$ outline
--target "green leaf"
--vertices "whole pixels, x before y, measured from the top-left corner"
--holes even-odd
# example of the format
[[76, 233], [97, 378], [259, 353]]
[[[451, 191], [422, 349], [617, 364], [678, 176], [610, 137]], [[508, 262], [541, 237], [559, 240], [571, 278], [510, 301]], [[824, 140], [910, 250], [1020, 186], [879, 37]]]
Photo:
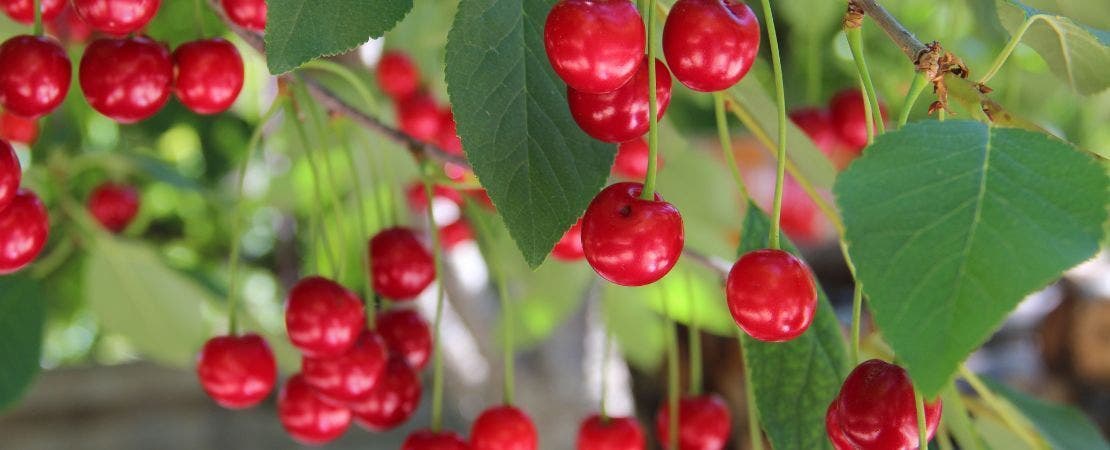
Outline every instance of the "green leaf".
[[43, 331], [46, 309], [41, 289], [41, 283], [21, 275], [0, 276], [0, 368], [0, 411], [10, 406], [24, 395], [26, 390], [40, 370], [40, 362]]
[[446, 78], [458, 128], [469, 162], [503, 217], [511, 235], [529, 265], [537, 268], [562, 235], [577, 219], [606, 180], [614, 157], [613, 147], [588, 138], [575, 124], [566, 105], [564, 85], [553, 72], [546, 58], [542, 38], [544, 21], [551, 3], [541, 0], [461, 0], [446, 50]]
[[[767, 343], [753, 339], [741, 332], [745, 366], [748, 371], [748, 382], [752, 383], [761, 420], [774, 448], [778, 450], [803, 449], [832, 449], [825, 432], [824, 421], [827, 408], [839, 391], [841, 383], [851, 368], [845, 349], [845, 341], [831, 305], [822, 289], [818, 285], [818, 305], [814, 322], [806, 332], [791, 341], [783, 343]], [[770, 218], [754, 204], [749, 203], [741, 234], [740, 254], [767, 247]], [[783, 236], [783, 248], [798, 256], [798, 250]]]
[[1000, 383], [985, 380], [992, 391], [1003, 397], [1024, 414], [1033, 424], [1053, 450], [1110, 450], [1110, 446], [1095, 425], [1083, 414], [1074, 408], [1045, 402], [1022, 393]]
[[413, 8], [413, 0], [268, 0], [268, 20], [265, 37], [267, 64], [271, 73], [277, 75], [293, 70], [311, 59], [344, 53], [374, 38], [379, 37], [392, 28]]
[[98, 317], [105, 329], [123, 335], [144, 355], [161, 363], [178, 366], [188, 366], [208, 336], [207, 326], [202, 315], [202, 304], [214, 303], [209, 292], [191, 279], [165, 266], [160, 257], [148, 246], [119, 239], [99, 232], [92, 241], [85, 273], [86, 296], [89, 307]]
[[1110, 86], [1110, 75], [1105, 68], [1110, 66], [1110, 32], [1096, 29], [1086, 26], [1070, 18], [1046, 12], [1027, 6], [1016, 0], [997, 0], [996, 4], [1000, 21], [1009, 33], [1016, 34], [1026, 20], [1036, 18], [1021, 40], [1038, 52], [1056, 75], [1063, 79], [1079, 93], [1085, 95], [1097, 94]]
[[1055, 280], [1063, 271], [1096, 253], [1106, 215], [1107, 176], [1094, 158], [1057, 139], [1024, 130], [993, 128], [978, 122], [958, 121], [936, 122], [920, 122], [883, 135], [841, 175], [834, 190], [844, 218], [849, 249], [879, 328], [926, 397], [934, 397], [951, 379], [959, 364], [994, 331], [1023, 297]]
[[601, 309], [606, 328], [618, 344], [623, 355], [630, 365], [644, 371], [650, 372], [658, 370], [665, 352], [666, 321], [648, 307], [636, 290], [622, 287], [602, 281]]

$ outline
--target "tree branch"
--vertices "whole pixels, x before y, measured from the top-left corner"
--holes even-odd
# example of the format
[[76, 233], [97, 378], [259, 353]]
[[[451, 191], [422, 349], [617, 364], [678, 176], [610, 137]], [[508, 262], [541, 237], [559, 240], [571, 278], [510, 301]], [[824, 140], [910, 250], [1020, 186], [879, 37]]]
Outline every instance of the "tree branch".
[[926, 46], [909, 31], [883, 7], [877, 3], [877, 0], [849, 0], [853, 3], [862, 8], [866, 15], [870, 17], [902, 50], [911, 61], [916, 64], [919, 56], [926, 50]]

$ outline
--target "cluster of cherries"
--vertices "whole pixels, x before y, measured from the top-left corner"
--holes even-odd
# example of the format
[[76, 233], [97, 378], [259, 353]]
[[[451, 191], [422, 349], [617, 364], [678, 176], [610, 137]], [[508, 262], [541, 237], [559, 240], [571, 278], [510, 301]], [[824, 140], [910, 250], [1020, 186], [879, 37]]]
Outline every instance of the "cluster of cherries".
[[[791, 120], [808, 135], [815, 145], [841, 169], [861, 154], [868, 141], [867, 130], [867, 121], [863, 93], [858, 89], [845, 89], [835, 94], [830, 100], [827, 108], [811, 107], [796, 109], [790, 113]], [[886, 107], [880, 101], [880, 114], [886, 120]]]
[[20, 187], [22, 180], [22, 171], [19, 159], [11, 145], [4, 141], [0, 141], [0, 275], [10, 274], [23, 269], [37, 258], [47, 240], [49, 232], [49, 217], [45, 206], [36, 194], [30, 190]]

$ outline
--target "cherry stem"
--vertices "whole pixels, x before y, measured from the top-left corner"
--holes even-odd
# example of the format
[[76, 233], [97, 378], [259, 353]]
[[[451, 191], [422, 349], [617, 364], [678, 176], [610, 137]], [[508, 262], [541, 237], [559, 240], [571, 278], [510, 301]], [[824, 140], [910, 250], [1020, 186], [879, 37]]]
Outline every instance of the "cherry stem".
[[305, 63], [301, 68], [318, 70], [330, 73], [342, 79], [353, 88], [363, 101], [371, 112], [376, 112], [378, 109], [378, 103], [370, 91], [354, 72], [344, 65], [323, 59], [317, 59]]
[[978, 84], [984, 84], [994, 77], [1008, 59], [1032, 24], [1038, 20], [1047, 20], [1047, 17], [1041, 14], [1036, 14], [1026, 19], [1015, 33], [1013, 33], [1011, 39], [1003, 49], [997, 56], [989, 69], [978, 82]]
[[905, 98], [898, 122], [898, 128], [904, 126], [908, 121], [909, 116], [914, 105], [926, 86], [929, 84], [926, 76], [918, 71], [915, 75], [909, 90]]
[[657, 78], [655, 59], [655, 47], [652, 43], [656, 34], [654, 0], [648, 0], [645, 7], [647, 24], [647, 61], [645, 62], [648, 66], [648, 93], [649, 105], [648, 118], [649, 122], [648, 141], [649, 150], [648, 167], [641, 195], [642, 199], [650, 201], [654, 200], [657, 171], [658, 145], [658, 117], [656, 112], [658, 103], [656, 86]]
[[32, 0], [33, 12], [33, 34], [36, 36], [42, 36], [44, 33], [44, 27], [42, 15], [42, 9], [41, 0]]
[[197, 23], [198, 29], [202, 38], [207, 36], [203, 12], [202, 0], [194, 0], [194, 8], [195, 18]]
[[433, 352], [434, 363], [432, 409], [432, 421], [431, 428], [433, 432], [439, 432], [442, 428], [442, 414], [444, 373], [441, 337], [441, 327], [444, 305], [445, 292], [442, 247], [440, 240], [439, 231], [434, 214], [433, 195], [434, 191], [433, 186], [434, 167], [432, 162], [428, 160], [420, 161], [425, 193], [428, 199], [426, 212], [433, 249], [437, 288], [436, 308], [434, 321]]
[[487, 221], [483, 218], [470, 201], [465, 204], [469, 216], [477, 231], [479, 241], [479, 245], [487, 264], [491, 271], [498, 294], [501, 311], [503, 349], [503, 403], [511, 406], [514, 402], [514, 338], [512, 301], [509, 293], [507, 279], [504, 272], [504, 267], [494, 253], [493, 242], [494, 233], [490, 228]]
[[[312, 220], [314, 221], [324, 249], [324, 254], [334, 275], [338, 266], [336, 260], [326, 228], [322, 221], [323, 215], [324, 195], [322, 189], [320, 172], [311, 153], [309, 141], [306, 131], [303, 126], [298, 102], [294, 94], [288, 106], [289, 114], [287, 119], [293, 123], [300, 144], [303, 148], [313, 176], [313, 183], [315, 199]], [[313, 241], [312, 246], [318, 245]]]
[[726, 99], [724, 93], [720, 92], [713, 93], [714, 100], [716, 123], [718, 135], [722, 152], [729, 166], [732, 177], [741, 195], [742, 199], [748, 199], [750, 198], [732, 148], [730, 133], [728, 128], [726, 112]]
[[680, 402], [680, 380], [679, 355], [676, 329], [677, 325], [671, 318], [668, 306], [668, 297], [664, 291], [662, 300], [663, 306], [664, 323], [667, 342], [668, 396], [669, 422], [668, 426], [669, 448], [674, 449], [679, 448], [678, 430], [679, 426]]
[[[696, 301], [689, 301], [690, 317], [690, 322], [688, 326], [690, 377], [688, 391], [690, 395], [700, 395], [703, 391], [703, 378], [702, 355], [701, 334], [697, 312]], [[693, 298], [695, 294], [693, 276], [690, 272], [685, 273], [686, 292], [687, 298]]]
[[1020, 412], [1014, 411], [1010, 405], [995, 395], [978, 376], [962, 364], [959, 369], [961, 375], [983, 400], [988, 405], [997, 413], [1006, 426], [1014, 432], [1033, 449], [1048, 449], [1042, 439], [1031, 433], [1029, 424], [1025, 421]]
[[853, 363], [860, 363], [860, 335], [862, 308], [862, 285], [859, 281], [854, 279], [853, 303], [852, 312], [851, 335], [851, 355]]
[[[868, 122], [869, 126], [874, 125], [879, 135], [885, 132], [885, 125], [883, 121], [876, 91], [866, 60], [863, 46], [862, 35], [862, 27], [854, 27], [845, 30], [846, 35], [852, 55], [856, 65], [859, 77], [863, 87], [863, 92], [865, 96], [865, 106], [870, 106], [871, 114], [868, 118]], [[869, 145], [873, 140], [873, 134], [869, 136]]]
[[355, 158], [347, 134], [338, 132], [338, 122], [336, 122], [336, 134], [339, 138], [340, 145], [346, 157], [348, 168], [354, 184], [353, 191], [356, 202], [358, 233], [358, 238], [357, 242], [362, 264], [362, 271], [365, 278], [364, 295], [364, 300], [367, 318], [367, 329], [374, 329], [376, 322], [376, 303], [373, 299], [374, 295], [372, 282], [370, 254], [368, 247], [363, 243], [368, 242], [369, 236], [366, 217], [365, 199], [363, 193], [364, 188], [361, 177], [358, 172]]
[[772, 219], [769, 236], [770, 248], [775, 249], [780, 249], [780, 224], [782, 205], [782, 194], [786, 168], [787, 129], [788, 125], [787, 121], [784, 85], [780, 52], [777, 37], [777, 33], [769, 0], [761, 0], [762, 7], [764, 14], [770, 46], [773, 72], [775, 81], [779, 131], [778, 142], [776, 184], [773, 204]]
[[609, 419], [607, 408], [607, 398], [608, 388], [607, 384], [608, 364], [612, 344], [611, 342], [612, 336], [607, 327], [604, 329], [604, 340], [601, 357], [599, 380], [600, 382], [600, 417], [603, 423], [607, 423]]
[[927, 425], [925, 411], [924, 400], [919, 390], [914, 389], [915, 404], [917, 419], [919, 443], [919, 449], [928, 449]]
[[752, 450], [764, 450], [759, 414], [759, 410], [756, 400], [754, 389], [754, 385], [751, 380], [751, 373], [750, 366], [744, 355], [744, 334], [741, 330], [738, 334], [738, 348], [741, 354], [741, 361], [744, 361], [745, 367], [745, 375], [744, 379], [745, 389], [745, 400], [748, 418], [749, 434]]
[[953, 450], [952, 438], [946, 425], [943, 421], [938, 425], [937, 432], [939, 436], [936, 440], [940, 449], [943, 450]]
[[[338, 183], [331, 159], [331, 154], [332, 143], [324, 123], [324, 115], [314, 102], [308, 102], [306, 104], [318, 137], [323, 143], [310, 150], [318, 153], [322, 158], [322, 164], [328, 183], [327, 191], [334, 208], [336, 232], [339, 236], [340, 251], [338, 262], [338, 278], [346, 274], [347, 258], [342, 249], [350, 249], [350, 230], [343, 202], [340, 197]], [[311, 98], [302, 82], [297, 84], [304, 98]]]

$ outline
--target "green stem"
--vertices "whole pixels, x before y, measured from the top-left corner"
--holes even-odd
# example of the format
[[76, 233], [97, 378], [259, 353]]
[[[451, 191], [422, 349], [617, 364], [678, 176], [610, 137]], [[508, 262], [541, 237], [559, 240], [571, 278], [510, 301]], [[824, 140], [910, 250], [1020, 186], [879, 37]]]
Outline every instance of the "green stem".
[[658, 127], [656, 83], [657, 77], [656, 71], [654, 38], [656, 34], [655, 15], [655, 0], [648, 0], [646, 5], [647, 33], [647, 59], [645, 63], [648, 65], [648, 89], [649, 109], [648, 113], [649, 127], [648, 135], [649, 155], [647, 172], [641, 194], [641, 198], [648, 201], [654, 200], [657, 171], [658, 147]]
[[1024, 35], [1035, 21], [1039, 19], [1043, 20], [1047, 18], [1038, 14], [1027, 18], [1013, 35], [1008, 43], [998, 55], [992, 64], [990, 68], [978, 82], [980, 84], [985, 84], [996, 75], [1020, 42]]
[[[503, 341], [503, 400], [505, 405], [512, 405], [514, 401], [514, 348], [513, 311], [503, 264], [495, 258], [493, 250], [493, 232], [485, 220], [478, 216], [479, 212], [474, 210], [471, 203], [467, 202], [466, 206], [478, 235], [480, 247], [493, 276], [498, 293], [501, 308]], [[429, 199], [433, 193], [428, 192]]]
[[[344, 206], [339, 193], [340, 189], [331, 160], [330, 151], [332, 147], [332, 143], [324, 123], [323, 113], [314, 102], [308, 102], [306, 105], [318, 138], [322, 141], [321, 145], [315, 146], [305, 151], [316, 152], [322, 159], [323, 170], [328, 183], [328, 195], [334, 209], [336, 232], [340, 238], [338, 243], [340, 248], [338, 273], [337, 277], [341, 277], [346, 274], [347, 257], [343, 250], [351, 248], [349, 238], [350, 234]], [[310, 98], [303, 82], [297, 84], [303, 98]]]
[[917, 419], [919, 442], [919, 446], [918, 448], [923, 450], [928, 449], [928, 444], [927, 427], [924, 402], [922, 395], [917, 389], [914, 388], [915, 404]]
[[32, 0], [33, 12], [33, 34], [36, 36], [42, 36], [44, 33], [44, 27], [41, 8], [41, 0]]
[[328, 72], [341, 78], [353, 88], [366, 104], [370, 112], [374, 112], [378, 110], [378, 104], [371, 92], [355, 73], [345, 66], [334, 62], [322, 59], [316, 59], [303, 64], [303, 68], [319, 70]]
[[664, 293], [663, 304], [665, 318], [664, 323], [666, 328], [668, 369], [668, 399], [669, 421], [668, 427], [669, 449], [679, 449], [679, 443], [680, 387], [680, 373], [676, 324], [670, 317], [668, 310], [668, 300]]
[[444, 374], [441, 337], [441, 325], [444, 306], [445, 290], [442, 248], [437, 224], [434, 216], [433, 193], [432, 181], [434, 170], [430, 161], [422, 161], [422, 179], [428, 200], [426, 212], [433, 248], [434, 265], [437, 277], [437, 292], [436, 309], [434, 321], [434, 347], [433, 352], [434, 364], [432, 408], [432, 432], [439, 432], [442, 428], [442, 413]]
[[898, 122], [899, 129], [906, 124], [913, 106], [926, 86], [929, 84], [926, 76], [922, 73], [916, 73], [906, 97], [905, 98]]
[[741, 353], [741, 359], [745, 365], [745, 374], [744, 378], [745, 390], [745, 400], [748, 418], [749, 436], [752, 450], [764, 450], [759, 414], [759, 411], [754, 390], [754, 386], [751, 380], [751, 373], [749, 365], [750, 361], [745, 358], [744, 340], [744, 336], [743, 332], [738, 332], [738, 347]]
[[862, 309], [862, 284], [856, 279], [854, 284], [852, 317], [851, 334], [852, 343], [851, 354], [853, 364], [860, 363], [860, 333]]
[[943, 107], [938, 109], [938, 119], [940, 122], [944, 122], [946, 120], [947, 112]]
[[358, 234], [357, 242], [362, 264], [362, 272], [365, 277], [364, 298], [366, 305], [367, 322], [368, 328], [373, 329], [376, 321], [376, 308], [373, 302], [374, 295], [372, 281], [370, 255], [364, 243], [370, 238], [366, 217], [365, 199], [363, 194], [364, 186], [358, 172], [354, 154], [347, 135], [338, 133], [340, 145], [347, 159], [347, 165], [354, 184], [353, 190], [356, 203]]
[[1006, 403], [992, 392], [979, 377], [962, 364], [959, 369], [961, 375], [984, 401], [995, 411], [1006, 425], [1033, 449], [1048, 449], [1044, 442], [1029, 431], [1029, 428], [1019, 413], [1015, 411]]
[[778, 140], [776, 184], [772, 214], [772, 221], [769, 238], [771, 249], [780, 249], [780, 224], [782, 205], [783, 187], [786, 169], [787, 121], [784, 85], [780, 52], [778, 44], [777, 33], [769, 0], [761, 0], [769, 40], [773, 71], [775, 81], [779, 131]]
[[315, 198], [313, 216], [313, 220], [317, 221], [319, 234], [324, 248], [325, 255], [334, 275], [338, 275], [336, 271], [338, 266], [326, 228], [322, 223], [324, 199], [321, 174], [312, 155], [311, 147], [307, 133], [302, 122], [298, 104], [294, 95], [289, 103], [287, 120], [292, 123], [304, 152], [312, 173]]
[[[701, 335], [697, 313], [696, 302], [689, 302], [690, 314], [690, 322], [688, 326], [690, 377], [688, 389], [689, 394], [694, 396], [699, 395], [703, 392], [703, 378], [702, 355]], [[686, 279], [687, 295], [693, 298], [693, 283], [692, 276], [688, 271], [685, 275]]]
[[608, 389], [607, 384], [608, 363], [611, 346], [611, 334], [607, 328], [605, 330], [604, 345], [602, 351], [600, 369], [600, 417], [603, 423], [607, 423], [609, 418], [607, 408], [607, 401], [606, 401]]
[[741, 195], [742, 199], [746, 199], [750, 198], [732, 148], [730, 134], [728, 127], [725, 107], [726, 101], [724, 92], [717, 92], [713, 94], [714, 100], [716, 123], [718, 135], [723, 154], [729, 166], [733, 179]]
[[194, 9], [195, 19], [197, 23], [198, 29], [202, 38], [207, 36], [206, 29], [204, 21], [203, 13], [202, 0], [194, 0]]
[[940, 450], [953, 450], [952, 439], [946, 424], [942, 421], [938, 426], [938, 430], [937, 431], [938, 435], [937, 442]]
[[871, 107], [873, 117], [869, 117], [869, 123], [874, 123], [877, 128], [879, 134], [885, 133], [885, 125], [882, 118], [875, 87], [867, 64], [863, 48], [862, 33], [862, 28], [847, 28], [846, 34], [851, 51], [857, 67], [858, 74], [864, 88], [865, 99]]

